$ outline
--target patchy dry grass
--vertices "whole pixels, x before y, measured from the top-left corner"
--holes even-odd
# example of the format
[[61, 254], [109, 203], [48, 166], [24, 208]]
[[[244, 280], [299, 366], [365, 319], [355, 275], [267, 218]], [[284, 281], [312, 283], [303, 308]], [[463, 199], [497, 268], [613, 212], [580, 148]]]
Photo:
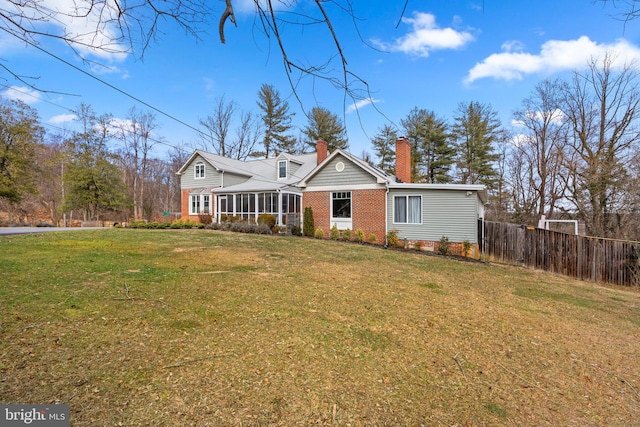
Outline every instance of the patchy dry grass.
[[117, 425], [353, 425], [635, 425], [640, 419], [640, 293], [634, 289], [608, 288], [542, 273], [312, 239], [257, 236], [193, 230], [113, 230], [6, 236], [0, 239], [0, 403], [65, 403], [71, 406], [72, 426]]

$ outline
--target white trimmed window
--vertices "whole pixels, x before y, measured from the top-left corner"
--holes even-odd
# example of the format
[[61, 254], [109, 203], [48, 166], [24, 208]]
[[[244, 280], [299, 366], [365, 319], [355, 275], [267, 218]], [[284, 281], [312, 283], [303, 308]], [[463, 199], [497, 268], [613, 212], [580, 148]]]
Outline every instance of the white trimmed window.
[[194, 215], [203, 214], [211, 214], [211, 207], [210, 203], [211, 199], [211, 196], [207, 194], [208, 195], [190, 195], [190, 214]]
[[205, 164], [202, 162], [198, 162], [197, 164], [196, 162], [194, 176], [197, 179], [205, 178]]
[[287, 161], [285, 160], [281, 160], [279, 161], [278, 162], [278, 179], [286, 179], [287, 177]]
[[332, 218], [351, 218], [351, 192], [332, 192]]
[[403, 224], [401, 223], [410, 224], [422, 224], [422, 196], [394, 196], [394, 223]]

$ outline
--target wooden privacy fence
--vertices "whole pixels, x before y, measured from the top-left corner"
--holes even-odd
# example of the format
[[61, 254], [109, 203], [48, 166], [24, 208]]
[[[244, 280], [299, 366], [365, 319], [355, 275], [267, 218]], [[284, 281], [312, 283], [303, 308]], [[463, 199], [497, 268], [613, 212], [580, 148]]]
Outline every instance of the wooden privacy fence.
[[485, 222], [484, 227], [482, 248], [485, 259], [498, 262], [522, 265], [581, 279], [630, 286], [640, 286], [640, 243], [575, 235], [506, 223]]

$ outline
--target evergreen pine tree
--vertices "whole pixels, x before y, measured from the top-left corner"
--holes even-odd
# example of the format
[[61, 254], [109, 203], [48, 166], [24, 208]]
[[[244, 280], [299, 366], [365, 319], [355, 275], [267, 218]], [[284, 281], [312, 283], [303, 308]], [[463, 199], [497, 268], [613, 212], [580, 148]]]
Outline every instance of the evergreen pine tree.
[[289, 106], [288, 102], [282, 100], [278, 91], [271, 85], [263, 84], [258, 93], [259, 100], [256, 102], [262, 111], [261, 118], [264, 128], [264, 135], [263, 140], [264, 152], [257, 153], [267, 158], [275, 156], [282, 152], [291, 153], [295, 152], [295, 146], [296, 142], [294, 138], [287, 134], [292, 128], [291, 121], [294, 114], [289, 112]]
[[378, 160], [376, 166], [386, 172], [393, 174], [395, 173], [395, 143], [397, 139], [397, 131], [389, 125], [385, 125], [377, 131], [378, 132], [371, 141], [373, 146], [373, 150]]
[[329, 152], [333, 151], [337, 148], [348, 149], [348, 142], [346, 133], [346, 129], [339, 117], [323, 107], [314, 107], [308, 117], [309, 121], [308, 125], [302, 129], [303, 134], [307, 137], [306, 143], [314, 147], [318, 138], [327, 142]]

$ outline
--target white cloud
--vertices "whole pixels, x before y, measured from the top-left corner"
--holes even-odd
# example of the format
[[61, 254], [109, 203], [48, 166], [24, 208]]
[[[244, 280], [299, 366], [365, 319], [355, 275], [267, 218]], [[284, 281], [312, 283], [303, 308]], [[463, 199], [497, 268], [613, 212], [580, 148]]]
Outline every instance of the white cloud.
[[134, 127], [132, 121], [129, 119], [114, 118], [109, 122], [110, 128], [111, 126], [110, 132], [117, 134], [124, 132], [133, 132]]
[[412, 30], [404, 36], [397, 39], [392, 43], [387, 43], [376, 40], [372, 42], [386, 50], [393, 52], [401, 52], [424, 57], [428, 57], [431, 51], [435, 50], [452, 49], [459, 49], [475, 39], [471, 33], [463, 31], [458, 31], [452, 28], [441, 28], [436, 24], [434, 15], [426, 13], [414, 12], [413, 18], [403, 18], [403, 22], [412, 26]]
[[15, 100], [19, 100], [27, 104], [33, 104], [38, 103], [41, 99], [41, 94], [39, 91], [26, 87], [15, 86], [11, 86], [4, 91], [0, 93], [1, 96], [6, 98]]
[[359, 101], [351, 105], [347, 108], [347, 113], [352, 113], [359, 110], [368, 105], [380, 102], [381, 101], [372, 98], [368, 98]]
[[[542, 123], [546, 122], [550, 124], [560, 126], [564, 121], [566, 117], [563, 111], [559, 109], [553, 109], [555, 110], [541, 111], [526, 111], [526, 118], [528, 122], [537, 122]], [[522, 120], [516, 119], [512, 119], [511, 125], [515, 127], [523, 127], [527, 124]]]
[[524, 45], [522, 42], [515, 40], [511, 40], [503, 43], [501, 47], [503, 51], [508, 52], [518, 52], [524, 50]]
[[[34, 31], [65, 38], [73, 42], [73, 47], [84, 57], [92, 57], [111, 62], [121, 62], [129, 55], [128, 46], [117, 41], [118, 37], [115, 26], [109, 23], [118, 20], [118, 10], [115, 3], [107, 0], [102, 7], [88, 7], [88, 2], [75, 2], [67, 0], [39, 0], [36, 6], [32, 6], [28, 1], [26, 5], [12, 5], [4, 1], [8, 14], [14, 13], [28, 17], [29, 22], [24, 24]], [[6, 48], [2, 42], [1, 48]], [[10, 8], [15, 7], [15, 12]]]
[[58, 115], [51, 117], [48, 121], [48, 123], [53, 124], [59, 124], [71, 122], [75, 120], [76, 120], [77, 116], [74, 114], [60, 114], [62, 115]]
[[627, 63], [633, 60], [640, 59], [640, 48], [631, 44], [625, 40], [621, 39], [611, 44], [599, 44], [591, 40], [586, 35], [574, 40], [565, 41], [553, 40], [545, 42], [541, 47], [540, 53], [536, 55], [519, 51], [511, 51], [513, 46], [510, 42], [503, 44], [504, 52], [491, 55], [471, 69], [465, 79], [466, 84], [484, 78], [492, 78], [502, 80], [521, 80], [525, 75], [539, 73], [554, 73], [584, 67], [589, 59], [603, 57], [606, 52], [615, 52], [617, 56], [617, 64]]

